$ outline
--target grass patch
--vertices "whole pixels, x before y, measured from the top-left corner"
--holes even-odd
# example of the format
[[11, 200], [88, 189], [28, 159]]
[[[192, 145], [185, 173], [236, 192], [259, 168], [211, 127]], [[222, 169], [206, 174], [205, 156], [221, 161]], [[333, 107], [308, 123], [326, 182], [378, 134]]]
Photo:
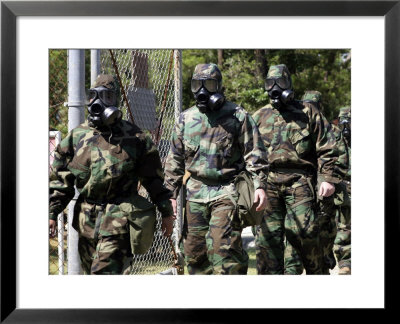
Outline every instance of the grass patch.
[[144, 261], [143, 264], [138, 263], [134, 263], [133, 266], [130, 271], [130, 275], [155, 275], [172, 267], [172, 263], [171, 265], [166, 264], [166, 261], [162, 261], [158, 262], [151, 262], [151, 264], [147, 264]]
[[256, 264], [256, 252], [254, 247], [246, 249], [249, 256], [249, 261], [248, 270], [247, 274], [250, 275], [257, 275]]
[[[53, 238], [49, 238], [49, 274], [52, 275], [57, 275], [59, 274], [58, 261], [59, 260], [58, 255], [58, 241], [57, 237]], [[66, 275], [67, 271], [67, 255], [66, 251], [67, 247], [67, 236], [65, 233], [64, 238], [64, 272]]]

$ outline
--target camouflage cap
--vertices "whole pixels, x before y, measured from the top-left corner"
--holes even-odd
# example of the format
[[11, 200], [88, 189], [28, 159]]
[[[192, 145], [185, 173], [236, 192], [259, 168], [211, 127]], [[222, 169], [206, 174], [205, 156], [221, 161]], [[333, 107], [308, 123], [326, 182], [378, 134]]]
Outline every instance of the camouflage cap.
[[99, 75], [98, 75], [96, 80], [93, 86], [95, 88], [101, 86], [103, 86], [109, 89], [115, 90], [120, 87], [116, 77], [112, 75], [106, 74], [101, 74]]
[[282, 64], [278, 65], [274, 65], [270, 66], [270, 67], [267, 74], [267, 78], [273, 78], [284, 77], [289, 79], [290, 81], [291, 79], [290, 73], [289, 71], [285, 64]]
[[216, 64], [212, 63], [207, 63], [209, 64], [199, 64], [195, 67], [192, 78], [195, 79], [215, 79], [220, 82], [222, 81], [222, 76], [221, 72]]
[[92, 87], [94, 88], [98, 87], [103, 86], [111, 90], [115, 91], [115, 92], [117, 99], [117, 107], [119, 103], [120, 91], [120, 86], [117, 77], [109, 74], [99, 74], [95, 82]]
[[339, 119], [346, 118], [351, 118], [351, 107], [349, 106], [344, 107], [340, 108], [339, 115]]
[[310, 91], [305, 91], [304, 95], [303, 95], [301, 100], [304, 101], [306, 101], [319, 102], [317, 103], [321, 102], [321, 96], [322, 96], [320, 92], [319, 91], [309, 90]]

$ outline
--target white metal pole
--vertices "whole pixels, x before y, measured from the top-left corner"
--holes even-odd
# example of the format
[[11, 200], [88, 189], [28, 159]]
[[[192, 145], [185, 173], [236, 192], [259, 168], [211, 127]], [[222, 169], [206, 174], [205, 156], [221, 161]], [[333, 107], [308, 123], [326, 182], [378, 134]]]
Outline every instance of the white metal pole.
[[[68, 130], [70, 131], [80, 124], [84, 122], [85, 90], [85, 57], [84, 50], [78, 50], [68, 50], [68, 105], [69, 109], [68, 114]], [[79, 259], [78, 245], [79, 235], [72, 226], [74, 208], [76, 200], [79, 194], [76, 189], [75, 196], [68, 206], [68, 275], [81, 274], [80, 257]]]
[[100, 73], [100, 50], [98, 49], [92, 49], [91, 52], [91, 74], [90, 85], [92, 86], [94, 83], [97, 77]]

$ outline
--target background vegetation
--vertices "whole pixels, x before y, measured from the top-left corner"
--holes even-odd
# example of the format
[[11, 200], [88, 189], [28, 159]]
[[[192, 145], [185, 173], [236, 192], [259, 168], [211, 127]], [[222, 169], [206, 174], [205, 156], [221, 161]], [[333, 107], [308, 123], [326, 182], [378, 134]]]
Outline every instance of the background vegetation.
[[[346, 105], [351, 105], [351, 54], [349, 49], [250, 49], [246, 50], [228, 49], [191, 49], [182, 51], [183, 110], [194, 105], [194, 99], [190, 89], [190, 82], [195, 65], [201, 63], [217, 63], [223, 73], [223, 84], [227, 99], [242, 106], [251, 113], [270, 102], [264, 88], [264, 82], [267, 71], [270, 65], [279, 64], [286, 64], [292, 75], [296, 99], [300, 99], [305, 90], [319, 90], [322, 94], [322, 104], [324, 114], [330, 121], [337, 117], [339, 108]], [[67, 50], [49, 50], [49, 128], [61, 131], [63, 137], [67, 134], [68, 120], [68, 108], [63, 105], [67, 100], [68, 83], [67, 78]], [[87, 88], [90, 77], [90, 51], [86, 50], [85, 56]]]
[[334, 119], [338, 114], [339, 108], [351, 104], [351, 94], [350, 90], [351, 76], [351, 55], [349, 49], [334, 49], [324, 50], [312, 49], [266, 50], [268, 49], [245, 50], [224, 49], [224, 50], [207, 49], [203, 50], [183, 50], [183, 109], [190, 107], [195, 104], [190, 88], [190, 81], [195, 65], [201, 63], [217, 63], [223, 75], [223, 83], [227, 99], [240, 105], [250, 112], [253, 112], [270, 102], [264, 88], [264, 82], [269, 66], [277, 64], [286, 64], [292, 76], [296, 99], [300, 99], [306, 90], [319, 90], [322, 94], [322, 104], [325, 116], [330, 120]]
[[[62, 132], [62, 139], [68, 134], [68, 108], [65, 104], [68, 100], [68, 57], [67, 55], [68, 51], [64, 49], [65, 50], [50, 50], [49, 53], [49, 130], [56, 130]], [[85, 50], [85, 88], [90, 88], [90, 50]]]

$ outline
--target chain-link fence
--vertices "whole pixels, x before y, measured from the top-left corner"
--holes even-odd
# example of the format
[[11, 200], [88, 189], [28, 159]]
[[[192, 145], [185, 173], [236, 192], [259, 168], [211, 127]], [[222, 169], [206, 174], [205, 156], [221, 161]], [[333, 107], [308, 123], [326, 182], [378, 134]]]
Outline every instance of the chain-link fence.
[[[119, 103], [125, 119], [133, 121], [143, 130], [149, 133], [158, 147], [163, 166], [169, 150], [169, 140], [173, 130], [176, 115], [180, 110], [181, 98], [180, 91], [181, 87], [180, 70], [180, 51], [174, 50], [139, 50], [115, 49], [111, 50], [101, 50], [100, 60], [101, 72], [117, 75], [122, 86]], [[172, 239], [168, 239], [163, 236], [161, 230], [161, 217], [158, 213], [157, 220], [157, 228], [152, 246], [146, 254], [132, 257], [131, 274], [140, 274], [174, 273], [178, 272], [173, 266], [176, 261], [181, 224], [178, 217]], [[63, 53], [57, 53], [50, 51], [50, 123], [51, 130], [60, 130], [61, 135], [65, 136], [68, 123], [63, 117], [68, 115], [67, 108], [62, 105], [67, 99], [67, 49]], [[50, 239], [50, 274], [62, 273], [58, 268], [51, 264], [59, 264], [55, 256], [64, 240], [54, 241]], [[86, 60], [86, 88], [89, 84], [90, 60]], [[148, 197], [147, 193], [143, 187], [139, 191], [142, 196]], [[90, 58], [90, 53], [85, 53], [86, 58]], [[50, 156], [54, 148], [54, 144], [50, 149]], [[63, 256], [58, 254], [59, 259]]]
[[[123, 50], [101, 50], [101, 67], [102, 73], [117, 74], [122, 85], [120, 105], [124, 112], [126, 119], [134, 121], [142, 130], [149, 131], [154, 141], [158, 146], [163, 165], [169, 150], [169, 140], [173, 130], [176, 106], [175, 99], [174, 64], [174, 50]], [[161, 230], [161, 217], [158, 213], [157, 222], [157, 229], [152, 248], [145, 254], [134, 257], [131, 270], [133, 274], [150, 274], [159, 273], [171, 267], [174, 262], [174, 256], [172, 246], [174, 250], [176, 245], [163, 236]], [[143, 187], [139, 190], [141, 195], [148, 196]], [[174, 241], [177, 238], [173, 236]]]
[[[66, 218], [65, 213], [63, 212], [58, 215], [57, 220], [57, 224], [58, 232], [56, 237], [49, 239], [49, 274], [65, 274], [67, 267], [67, 255], [66, 251], [67, 241], [67, 231], [65, 230]], [[51, 173], [52, 167], [52, 163], [54, 159], [54, 152], [61, 139], [61, 132], [57, 131], [50, 131], [49, 136], [49, 144], [50, 160], [49, 170]]]

